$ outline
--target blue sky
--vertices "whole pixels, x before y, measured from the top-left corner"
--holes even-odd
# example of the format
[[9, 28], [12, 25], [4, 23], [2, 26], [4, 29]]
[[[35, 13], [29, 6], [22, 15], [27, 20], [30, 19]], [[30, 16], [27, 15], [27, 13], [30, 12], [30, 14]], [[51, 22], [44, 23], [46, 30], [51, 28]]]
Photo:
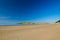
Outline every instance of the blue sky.
[[0, 25], [14, 24], [16, 24], [18, 22], [30, 21], [33, 22], [47, 22], [51, 23], [56, 21], [60, 19], [60, 0], [0, 0]]

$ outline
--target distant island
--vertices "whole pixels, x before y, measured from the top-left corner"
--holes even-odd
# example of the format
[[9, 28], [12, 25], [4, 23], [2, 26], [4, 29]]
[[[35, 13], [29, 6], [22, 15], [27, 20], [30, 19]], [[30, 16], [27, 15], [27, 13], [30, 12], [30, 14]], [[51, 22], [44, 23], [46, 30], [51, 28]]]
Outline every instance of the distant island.
[[[20, 22], [17, 24], [49, 24], [51, 23], [43, 22]], [[56, 24], [60, 24], [60, 20], [59, 20], [54, 23]]]
[[37, 22], [20, 22], [17, 24], [49, 24], [49, 23]]
[[60, 20], [59, 20], [54, 23], [59, 24], [60, 24]]

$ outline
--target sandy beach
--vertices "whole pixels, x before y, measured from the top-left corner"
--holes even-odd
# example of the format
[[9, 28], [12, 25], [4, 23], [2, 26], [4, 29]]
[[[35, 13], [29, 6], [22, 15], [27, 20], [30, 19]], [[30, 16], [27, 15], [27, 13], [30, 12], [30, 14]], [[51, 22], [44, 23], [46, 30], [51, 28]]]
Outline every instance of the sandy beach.
[[0, 26], [0, 40], [60, 40], [60, 24], [42, 24], [40, 25], [29, 25], [17, 26]]

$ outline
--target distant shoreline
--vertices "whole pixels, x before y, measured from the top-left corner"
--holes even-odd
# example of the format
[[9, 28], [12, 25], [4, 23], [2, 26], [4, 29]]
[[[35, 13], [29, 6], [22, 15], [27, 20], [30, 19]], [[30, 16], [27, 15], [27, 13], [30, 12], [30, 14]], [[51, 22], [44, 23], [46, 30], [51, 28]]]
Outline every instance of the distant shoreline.
[[45, 25], [43, 24], [20, 24], [16, 25], [0, 25], [0, 27], [3, 26], [24, 26], [35, 25]]

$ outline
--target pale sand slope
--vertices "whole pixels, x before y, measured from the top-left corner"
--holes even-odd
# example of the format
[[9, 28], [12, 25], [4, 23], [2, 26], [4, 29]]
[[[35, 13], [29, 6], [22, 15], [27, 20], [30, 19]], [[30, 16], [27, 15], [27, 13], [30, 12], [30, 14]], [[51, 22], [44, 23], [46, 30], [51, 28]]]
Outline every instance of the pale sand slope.
[[37, 25], [25, 26], [12, 26], [4, 27], [0, 27], [0, 40], [60, 40], [60, 25], [58, 24], [40, 24], [42, 25]]

